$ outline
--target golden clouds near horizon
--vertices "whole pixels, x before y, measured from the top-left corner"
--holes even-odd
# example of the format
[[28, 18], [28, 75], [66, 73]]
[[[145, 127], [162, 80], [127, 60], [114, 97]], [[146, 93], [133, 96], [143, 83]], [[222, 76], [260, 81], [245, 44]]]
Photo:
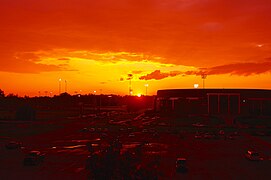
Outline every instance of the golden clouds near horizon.
[[102, 77], [103, 81], [108, 80], [118, 79], [121, 77], [125, 77], [127, 74], [132, 73], [135, 80], [140, 80], [140, 77], [153, 71], [158, 69], [162, 71], [167, 71], [176, 72], [181, 70], [183, 71], [196, 70], [196, 68], [187, 66], [178, 65], [162, 63], [158, 61], [165, 58], [153, 55], [146, 55], [142, 53], [120, 52], [95, 52], [83, 50], [81, 51], [75, 51], [63, 49], [56, 49], [51, 51], [41, 51], [33, 52], [33, 56], [38, 57], [35, 63], [46, 65], [54, 65], [64, 69], [61, 71], [66, 71], [77, 74], [79, 73], [85, 75], [93, 76]]
[[[268, 88], [265, 82], [268, 81], [270, 62], [254, 63], [238, 63], [207, 68], [201, 68], [189, 66], [161, 63], [167, 60], [163, 57], [141, 53], [127, 52], [122, 51], [118, 52], [109, 52], [65, 49], [53, 49], [55, 50], [29, 52], [21, 53], [16, 53], [16, 59], [25, 59], [39, 65], [57, 67], [55, 70], [46, 72], [32, 73], [20, 73], [20, 76], [12, 76], [11, 73], [1, 73], [13, 80], [11, 81], [3, 81], [3, 90], [21, 95], [37, 95], [37, 92], [44, 91], [53, 92], [58, 95], [58, 79], [61, 78], [67, 81], [68, 85], [68, 92], [72, 94], [80, 90], [84, 93], [90, 93], [95, 90], [98, 93], [119, 94], [124, 95], [128, 94], [128, 87], [129, 85], [128, 74], [132, 74], [132, 88], [134, 94], [144, 94], [145, 90], [145, 84], [149, 83], [148, 94], [156, 94], [157, 89], [180, 88], [193, 88], [193, 84], [199, 84], [199, 88], [202, 86], [201, 73], [207, 73], [206, 88], [258, 88], [257, 79], [260, 79], [261, 88]], [[15, 87], [19, 87], [18, 91], [14, 92]]]

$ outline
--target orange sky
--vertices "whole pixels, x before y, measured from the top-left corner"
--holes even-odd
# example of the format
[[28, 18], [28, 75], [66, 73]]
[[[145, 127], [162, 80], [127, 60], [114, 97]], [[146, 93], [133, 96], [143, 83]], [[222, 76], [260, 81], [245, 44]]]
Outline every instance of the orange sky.
[[200, 74], [207, 73], [206, 88], [256, 88], [271, 89], [270, 79], [271, 63], [271, 0], [169, 0], [98, 0], [0, 0], [0, 89], [4, 90], [6, 94], [13, 93], [22, 96], [27, 95], [31, 96], [44, 95], [46, 91], [58, 94], [59, 88], [59, 78], [62, 78], [61, 89], [63, 93], [66, 79], [69, 93], [73, 94], [77, 92], [88, 93], [110, 93], [123, 95], [128, 94], [129, 81], [127, 80], [128, 74], [133, 74], [132, 87], [134, 94], [146, 92], [144, 84], [149, 83], [148, 94], [156, 94], [157, 89], [180, 88], [193, 88], [193, 84], [198, 83], [201, 89], [202, 81]]

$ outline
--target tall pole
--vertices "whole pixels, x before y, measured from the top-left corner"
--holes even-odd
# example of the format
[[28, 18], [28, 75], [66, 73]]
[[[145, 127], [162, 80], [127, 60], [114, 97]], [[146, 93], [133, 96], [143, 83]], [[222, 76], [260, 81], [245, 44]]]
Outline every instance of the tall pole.
[[132, 95], [132, 79], [130, 79], [129, 86], [129, 95]]
[[206, 75], [205, 73], [201, 75], [203, 82], [203, 89], [205, 89], [205, 80], [207, 77], [207, 73]]
[[97, 98], [96, 93], [98, 91], [94, 90], [93, 93], [94, 91], [94, 105], [95, 109], [94, 109], [97, 115], [98, 111], [97, 104], [97, 101], [96, 96]]
[[129, 95], [133, 95], [132, 94], [131, 81], [133, 77], [133, 74], [128, 74], [128, 76], [127, 80], [129, 80]]
[[147, 84], [145, 84], [146, 90], [146, 97], [147, 95], [147, 89], [149, 85]]
[[59, 80], [59, 96], [61, 93], [61, 77]]
[[65, 79], [65, 93], [67, 93], [67, 81]]

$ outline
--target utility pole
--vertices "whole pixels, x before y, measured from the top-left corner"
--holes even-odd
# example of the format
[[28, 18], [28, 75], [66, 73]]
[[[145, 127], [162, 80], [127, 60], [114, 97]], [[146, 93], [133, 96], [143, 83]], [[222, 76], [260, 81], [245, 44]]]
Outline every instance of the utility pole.
[[131, 97], [132, 93], [132, 90], [131, 81], [133, 77], [133, 74], [128, 74], [128, 76], [127, 80], [129, 80], [129, 94]]
[[205, 89], [205, 79], [207, 78], [207, 74], [203, 73], [201, 76], [201, 77], [203, 80], [203, 89]]
[[67, 81], [65, 79], [65, 93], [67, 93]]
[[149, 85], [147, 84], [145, 84], [146, 90], [146, 94], [145, 94], [147, 97], [147, 89]]
[[61, 93], [61, 77], [59, 80], [59, 96]]

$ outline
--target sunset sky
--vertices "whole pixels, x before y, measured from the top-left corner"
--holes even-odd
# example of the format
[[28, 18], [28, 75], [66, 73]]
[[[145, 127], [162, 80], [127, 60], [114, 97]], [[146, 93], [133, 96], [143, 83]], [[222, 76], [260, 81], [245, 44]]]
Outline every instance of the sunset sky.
[[184, 88], [193, 88], [193, 84], [198, 83], [200, 88], [202, 88], [201, 74], [208, 74], [205, 83], [205, 88], [250, 88], [271, 89], [271, 0], [266, 0], [0, 0], [0, 88], [7, 94], [11, 93], [21, 95], [36, 96], [40, 94], [45, 96], [45, 91], [52, 92], [53, 95], [59, 93], [59, 79], [61, 78], [61, 89], [63, 93], [66, 80], [68, 93], [73, 94], [80, 92], [84, 94], [92, 93], [115, 94], [126, 95], [129, 91], [129, 85], [128, 74], [133, 74], [132, 87], [134, 95], [140, 93], [145, 94], [145, 84], [149, 84], [148, 89], [148, 95], [155, 94], [158, 89]]

